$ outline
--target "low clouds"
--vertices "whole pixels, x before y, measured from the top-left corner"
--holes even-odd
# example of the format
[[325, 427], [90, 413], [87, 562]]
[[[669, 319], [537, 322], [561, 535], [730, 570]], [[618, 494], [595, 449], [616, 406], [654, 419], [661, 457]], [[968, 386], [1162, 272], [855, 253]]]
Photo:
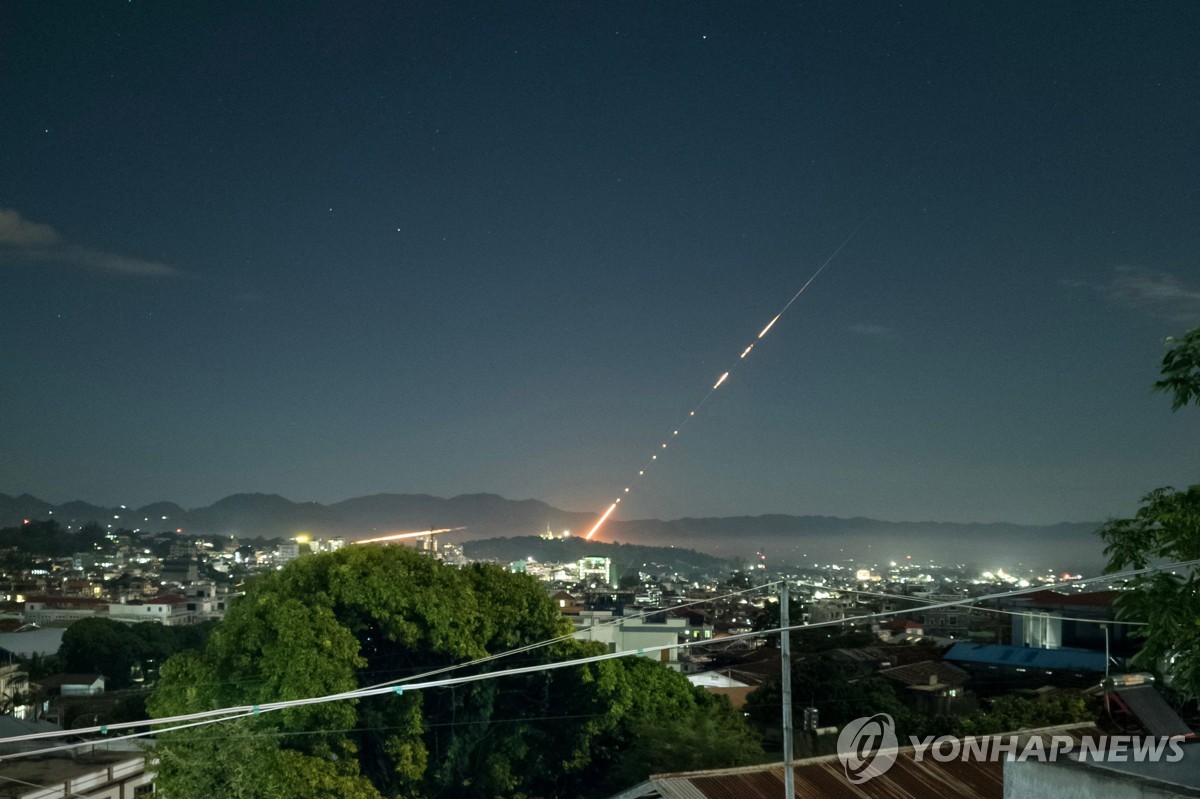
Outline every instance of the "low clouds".
[[26, 219], [13, 209], [0, 209], [0, 266], [23, 265], [27, 266], [41, 264], [82, 270], [100, 274], [139, 277], [179, 277], [184, 272], [161, 262], [150, 261], [69, 243], [52, 226]]
[[1065, 285], [1086, 287], [1096, 291], [1115, 304], [1141, 311], [1172, 322], [1193, 323], [1200, 319], [1200, 284], [1186, 284], [1171, 273], [1135, 267], [1121, 267], [1114, 270], [1112, 278], [1108, 282], [1098, 283], [1074, 281], [1064, 281]]

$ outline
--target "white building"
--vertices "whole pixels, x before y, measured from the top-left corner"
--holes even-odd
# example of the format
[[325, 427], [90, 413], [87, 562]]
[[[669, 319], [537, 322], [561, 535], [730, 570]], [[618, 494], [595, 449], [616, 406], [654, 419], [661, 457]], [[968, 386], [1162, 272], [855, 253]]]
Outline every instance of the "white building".
[[678, 661], [678, 645], [681, 634], [686, 634], [687, 620], [680, 618], [667, 618], [662, 621], [649, 621], [645, 618], [613, 616], [612, 611], [582, 611], [571, 620], [575, 627], [574, 638], [585, 641], [597, 641], [606, 645], [610, 652], [642, 650], [651, 650], [640, 654], [656, 660], [673, 663]]
[[194, 619], [187, 609], [187, 600], [180, 596], [166, 596], [145, 600], [137, 600], [126, 603], [112, 603], [108, 605], [108, 615], [112, 620], [130, 623], [155, 622], [170, 626], [194, 623]]

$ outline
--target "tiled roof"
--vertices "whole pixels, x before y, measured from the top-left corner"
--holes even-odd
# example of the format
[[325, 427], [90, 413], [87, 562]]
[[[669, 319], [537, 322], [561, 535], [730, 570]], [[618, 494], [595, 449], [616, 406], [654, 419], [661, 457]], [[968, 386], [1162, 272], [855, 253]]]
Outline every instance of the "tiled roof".
[[969, 676], [965, 671], [951, 664], [937, 661], [925, 661], [882, 670], [877, 674], [909, 686], [924, 686], [931, 685], [931, 678], [936, 678], [936, 684], [957, 688], [962, 685], [968, 680]]
[[89, 686], [102, 679], [102, 675], [98, 674], [63, 673], [46, 677], [35, 681], [44, 688], [60, 688], [65, 685], [85, 685]]

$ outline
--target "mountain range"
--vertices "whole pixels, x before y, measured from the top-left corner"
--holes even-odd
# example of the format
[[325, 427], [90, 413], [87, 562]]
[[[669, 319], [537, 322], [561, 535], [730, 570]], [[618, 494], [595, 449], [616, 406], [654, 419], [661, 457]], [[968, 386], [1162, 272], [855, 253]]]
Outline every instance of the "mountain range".
[[[760, 551], [775, 563], [849, 562], [868, 564], [908, 558], [1014, 569], [1018, 567], [1095, 572], [1103, 562], [1096, 522], [1066, 523], [1044, 526], [1004, 523], [898, 522], [864, 518], [772, 514], [755, 516], [628, 520], [609, 520], [598, 537], [608, 541], [667, 547], [685, 547], [723, 558], [748, 559]], [[172, 502], [158, 502], [139, 508], [97, 506], [78, 501], [56, 505], [25, 494], [14, 496], [0, 494], [0, 527], [19, 525], [25, 519], [54, 519], [71, 526], [93, 522], [146, 532], [179, 531], [196, 535], [235, 535], [241, 538], [287, 538], [302, 532], [317, 537], [343, 536], [353, 540], [396, 532], [463, 527], [463, 531], [447, 534], [450, 540], [462, 541], [534, 535], [548, 530], [586, 532], [598, 515], [560, 510], [538, 500], [511, 500], [492, 494], [470, 494], [444, 498], [421, 494], [374, 494], [329, 504], [293, 501], [278, 495], [245, 493], [228, 496], [206, 507], [186, 509]]]

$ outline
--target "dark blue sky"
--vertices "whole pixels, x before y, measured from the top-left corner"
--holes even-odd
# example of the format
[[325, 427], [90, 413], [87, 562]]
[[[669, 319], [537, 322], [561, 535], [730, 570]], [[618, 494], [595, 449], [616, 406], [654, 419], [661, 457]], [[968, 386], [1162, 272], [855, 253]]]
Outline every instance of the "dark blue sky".
[[39, 2], [0, 6], [0, 492], [133, 505], [165, 498], [196, 506], [240, 490], [322, 501], [381, 491], [535, 497], [572, 510], [602, 510], [758, 331], [853, 230], [862, 227], [622, 506], [622, 518], [779, 512], [908, 519], [1050, 522], [1129, 514], [1146, 490], [1200, 478], [1200, 411], [1170, 412], [1168, 398], [1150, 392], [1166, 337], [1200, 324], [1200, 5], [1189, 3], [439, 3]]

